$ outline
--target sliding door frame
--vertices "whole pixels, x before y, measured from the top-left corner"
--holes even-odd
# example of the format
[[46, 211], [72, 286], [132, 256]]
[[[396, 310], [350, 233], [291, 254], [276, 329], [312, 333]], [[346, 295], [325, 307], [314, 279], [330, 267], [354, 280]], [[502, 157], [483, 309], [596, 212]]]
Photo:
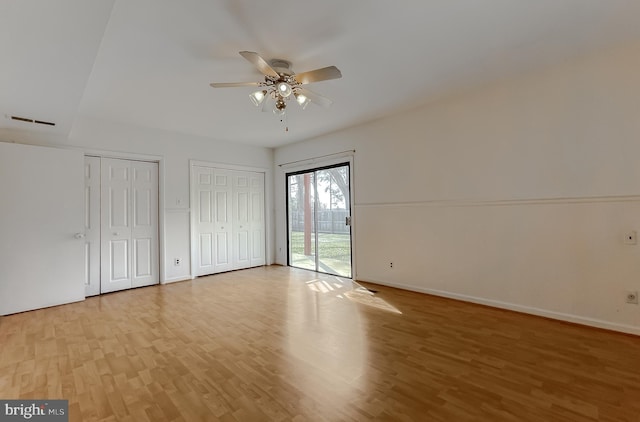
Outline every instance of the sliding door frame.
[[290, 226], [289, 203], [289, 176], [297, 174], [338, 167], [342, 165], [347, 165], [349, 170], [349, 202], [351, 222], [350, 223], [351, 263], [351, 280], [357, 280], [356, 255], [356, 218], [354, 205], [355, 201], [354, 174], [354, 154], [350, 152], [346, 154], [340, 154], [332, 159], [312, 159], [289, 164], [280, 165], [284, 174], [285, 210], [286, 222], [285, 226], [286, 234], [286, 258], [287, 266], [291, 266], [290, 247]]

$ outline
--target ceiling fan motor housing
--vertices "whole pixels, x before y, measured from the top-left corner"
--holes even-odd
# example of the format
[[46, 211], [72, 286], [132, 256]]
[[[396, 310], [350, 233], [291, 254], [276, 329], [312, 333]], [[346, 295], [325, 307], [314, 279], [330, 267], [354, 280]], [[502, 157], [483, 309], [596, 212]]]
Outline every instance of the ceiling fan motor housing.
[[293, 75], [293, 72], [291, 68], [291, 62], [281, 59], [271, 59], [270, 63], [272, 67], [276, 72], [282, 76], [282, 75], [289, 76]]

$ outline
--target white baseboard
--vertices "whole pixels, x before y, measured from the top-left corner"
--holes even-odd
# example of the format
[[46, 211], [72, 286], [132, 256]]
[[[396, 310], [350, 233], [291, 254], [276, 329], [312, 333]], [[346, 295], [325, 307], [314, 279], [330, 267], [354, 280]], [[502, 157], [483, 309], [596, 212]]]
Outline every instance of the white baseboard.
[[626, 333], [640, 336], [640, 327], [623, 324], [615, 323], [603, 320], [569, 314], [516, 304], [478, 297], [449, 292], [440, 290], [419, 287], [365, 278], [358, 277], [358, 281], [368, 282], [381, 285], [452, 299], [494, 307], [548, 318], [573, 323], [604, 329]]

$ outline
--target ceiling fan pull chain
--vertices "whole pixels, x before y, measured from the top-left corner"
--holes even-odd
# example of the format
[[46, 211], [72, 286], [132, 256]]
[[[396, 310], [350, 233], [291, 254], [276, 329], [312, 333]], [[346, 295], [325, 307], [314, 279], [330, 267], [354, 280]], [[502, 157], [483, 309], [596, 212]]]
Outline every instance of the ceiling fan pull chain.
[[289, 131], [287, 119], [287, 113], [285, 112], [282, 117], [282, 120], [280, 120], [284, 123], [285, 127], [285, 132], [287, 132]]

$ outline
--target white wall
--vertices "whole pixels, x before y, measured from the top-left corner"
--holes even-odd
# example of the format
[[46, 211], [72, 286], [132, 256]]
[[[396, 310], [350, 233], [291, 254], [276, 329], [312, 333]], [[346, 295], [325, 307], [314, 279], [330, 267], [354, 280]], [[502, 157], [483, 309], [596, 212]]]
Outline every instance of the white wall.
[[[548, 70], [500, 82], [436, 102], [421, 109], [276, 150], [275, 165], [355, 148], [354, 178], [356, 270], [358, 279], [371, 281], [640, 334], [640, 306], [625, 304], [626, 290], [640, 290], [640, 247], [622, 244], [625, 232], [640, 229], [640, 133], [640, 45], [630, 45], [562, 64]], [[276, 240], [277, 262], [286, 263], [284, 175], [279, 169], [276, 174]]]
[[[77, 119], [68, 139], [60, 136], [51, 136], [41, 132], [21, 132], [13, 130], [0, 130], [0, 140], [39, 145], [69, 147], [91, 153], [99, 153], [110, 156], [129, 158], [142, 157], [160, 161], [161, 172], [165, 175], [160, 181], [161, 190], [160, 194], [161, 205], [164, 209], [164, 221], [160, 223], [164, 234], [163, 250], [164, 266], [161, 270], [161, 278], [164, 282], [190, 279], [189, 176], [189, 159], [266, 169], [266, 180], [272, 180], [273, 150], [266, 148], [254, 147], [229, 143], [218, 140], [132, 126], [115, 124], [92, 118], [85, 117]], [[268, 220], [267, 231], [267, 262], [272, 262], [273, 224]], [[266, 195], [267, 217], [272, 217], [273, 192], [272, 183], [266, 183]], [[173, 263], [174, 258], [182, 258], [182, 266], [176, 267]]]
[[0, 316], [84, 299], [84, 241], [73, 236], [84, 231], [83, 207], [84, 203], [83, 155], [76, 151], [20, 145], [0, 142]]

